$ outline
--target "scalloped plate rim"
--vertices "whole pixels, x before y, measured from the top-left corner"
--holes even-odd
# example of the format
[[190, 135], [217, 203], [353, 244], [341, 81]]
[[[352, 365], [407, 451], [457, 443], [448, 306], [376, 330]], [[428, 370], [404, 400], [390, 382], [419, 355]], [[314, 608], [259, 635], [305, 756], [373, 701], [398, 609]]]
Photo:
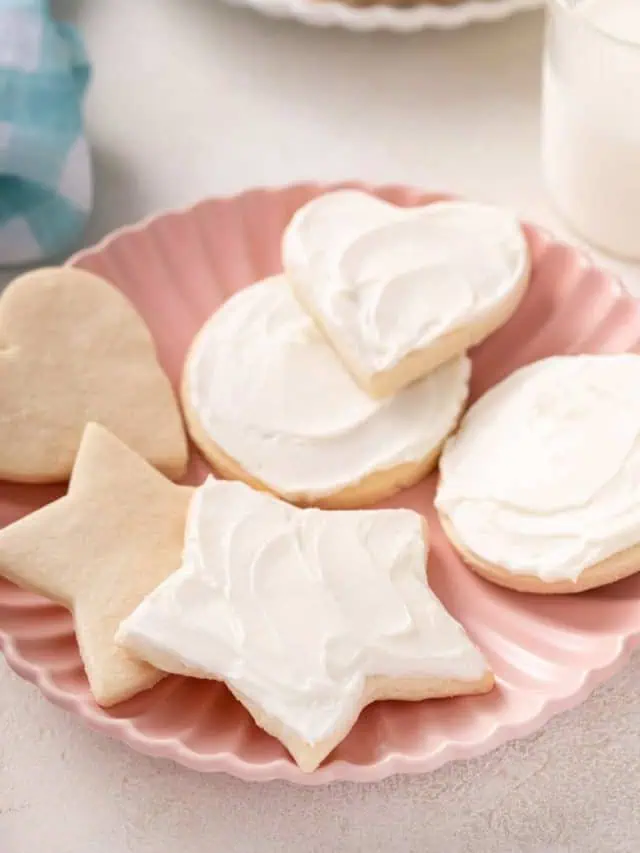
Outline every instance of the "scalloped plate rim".
[[451, 761], [466, 760], [482, 756], [511, 741], [524, 738], [534, 733], [554, 716], [579, 706], [598, 687], [622, 669], [640, 642], [640, 629], [619, 639], [615, 653], [607, 662], [586, 672], [577, 689], [543, 701], [537, 712], [526, 720], [494, 727], [488, 736], [480, 740], [457, 743], [450, 742], [434, 755], [426, 758], [414, 757], [397, 753], [371, 765], [360, 765], [337, 760], [309, 774], [304, 774], [293, 764], [280, 759], [270, 764], [251, 765], [231, 753], [207, 756], [185, 748], [171, 738], [154, 738], [140, 733], [125, 719], [97, 717], [86, 712], [73, 697], [53, 685], [37, 666], [28, 661], [12, 648], [13, 644], [5, 632], [0, 631], [0, 649], [10, 667], [18, 676], [35, 685], [48, 700], [58, 707], [75, 714], [86, 728], [126, 744], [134, 750], [146, 756], [171, 760], [190, 770], [203, 773], [224, 772], [246, 782], [286, 781], [307, 786], [323, 785], [339, 781], [366, 783], [378, 782], [394, 775], [412, 775], [433, 772]]
[[234, 0], [224, 0], [228, 5], [239, 8], [249, 8], [257, 12], [276, 19], [292, 19], [301, 23], [317, 27], [327, 27], [336, 26], [357, 32], [388, 31], [400, 33], [416, 32], [425, 29], [451, 29], [463, 27], [472, 23], [497, 21], [525, 11], [530, 11], [544, 7], [544, 0], [468, 0], [449, 7], [424, 3], [406, 8], [384, 5], [357, 7], [331, 0]]

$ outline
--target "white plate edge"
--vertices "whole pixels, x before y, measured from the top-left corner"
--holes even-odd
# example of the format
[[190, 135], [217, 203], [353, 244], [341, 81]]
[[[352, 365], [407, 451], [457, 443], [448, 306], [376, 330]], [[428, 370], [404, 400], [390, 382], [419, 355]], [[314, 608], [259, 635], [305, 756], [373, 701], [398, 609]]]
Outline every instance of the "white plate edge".
[[353, 31], [366, 32], [381, 30], [407, 33], [429, 28], [438, 29], [453, 29], [481, 21], [497, 21], [519, 12], [543, 8], [546, 0], [469, 0], [450, 7], [436, 6], [425, 3], [407, 8], [384, 6], [357, 7], [338, 2], [326, 2], [322, 0], [224, 0], [234, 7], [247, 7], [274, 18], [291, 19], [317, 27], [339, 26]]

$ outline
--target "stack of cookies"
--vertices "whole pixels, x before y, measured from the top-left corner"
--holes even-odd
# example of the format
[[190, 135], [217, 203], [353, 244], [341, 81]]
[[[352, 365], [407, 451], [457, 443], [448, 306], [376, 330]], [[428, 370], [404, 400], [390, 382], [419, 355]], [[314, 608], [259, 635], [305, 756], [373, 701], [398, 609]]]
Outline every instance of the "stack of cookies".
[[504, 323], [517, 307], [529, 280], [528, 246], [516, 218], [493, 208], [459, 202], [445, 202], [403, 210], [362, 192], [347, 190], [324, 194], [299, 210], [285, 231], [282, 244], [283, 275], [252, 285], [233, 296], [206, 324], [194, 342], [185, 369], [181, 396], [190, 433], [214, 469], [295, 502], [332, 508], [359, 507], [374, 503], [423, 478], [435, 466], [443, 443], [456, 426], [467, 400], [471, 365], [464, 352]]

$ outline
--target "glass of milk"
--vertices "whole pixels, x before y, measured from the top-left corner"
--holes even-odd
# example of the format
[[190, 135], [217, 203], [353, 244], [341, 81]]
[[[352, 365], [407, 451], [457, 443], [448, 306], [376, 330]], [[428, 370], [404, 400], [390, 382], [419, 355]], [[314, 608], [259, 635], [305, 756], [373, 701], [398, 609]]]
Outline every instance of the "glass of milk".
[[640, 259], [640, 0], [550, 0], [544, 72], [542, 122], [542, 158], [545, 181], [557, 209], [583, 238], [606, 251], [626, 258]]

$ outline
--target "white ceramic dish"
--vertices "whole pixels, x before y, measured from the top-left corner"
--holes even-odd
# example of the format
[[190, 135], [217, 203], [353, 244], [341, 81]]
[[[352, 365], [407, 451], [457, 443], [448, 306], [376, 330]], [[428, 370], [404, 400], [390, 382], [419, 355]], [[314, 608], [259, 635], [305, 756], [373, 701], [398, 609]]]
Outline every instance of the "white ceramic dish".
[[425, 3], [405, 8], [377, 5], [359, 8], [328, 0], [225, 0], [230, 4], [239, 7], [248, 7], [273, 18], [292, 19], [309, 25], [322, 27], [339, 26], [353, 31], [366, 32], [378, 30], [409, 33], [427, 29], [452, 29], [480, 21], [493, 21], [505, 18], [517, 12], [541, 8], [545, 0], [468, 0], [452, 6], [441, 6]]

